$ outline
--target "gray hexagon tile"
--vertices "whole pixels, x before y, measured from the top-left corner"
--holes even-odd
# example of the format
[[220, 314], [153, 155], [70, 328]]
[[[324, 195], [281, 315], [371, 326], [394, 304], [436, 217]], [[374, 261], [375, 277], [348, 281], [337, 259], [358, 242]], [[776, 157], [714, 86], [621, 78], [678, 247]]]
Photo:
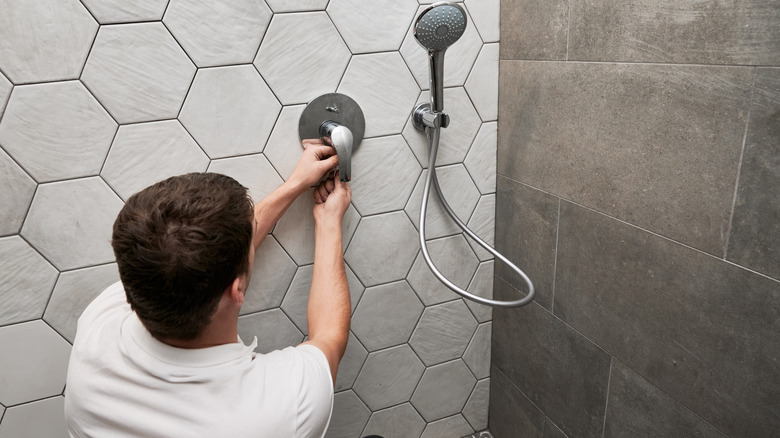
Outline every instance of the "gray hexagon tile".
[[275, 15], [254, 61], [255, 66], [284, 105], [306, 103], [320, 95], [335, 91], [351, 57], [351, 53], [325, 12], [311, 12], [307, 13]]
[[[475, 208], [473, 213], [467, 224], [472, 231], [486, 243], [494, 247], [495, 227], [495, 202], [496, 198], [495, 194], [489, 194], [481, 197]], [[492, 254], [471, 238], [468, 238], [467, 240], [481, 262], [493, 259]]]
[[428, 424], [420, 438], [456, 437], [463, 437], [472, 434], [474, 431], [462, 415], [458, 414]]
[[199, 70], [179, 116], [182, 123], [211, 158], [219, 158], [261, 152], [272, 130], [277, 117], [281, 109], [281, 105], [252, 65], [211, 68]]
[[488, 323], [479, 325], [463, 356], [463, 360], [477, 379], [483, 379], [490, 376], [490, 355], [491, 337], [492, 323]]
[[68, 178], [97, 175], [102, 165], [118, 126], [79, 81], [68, 81], [15, 87], [0, 126], [0, 142], [5, 150], [38, 182], [45, 182]]
[[426, 425], [426, 423], [409, 402], [400, 405], [372, 413], [371, 417], [363, 433], [364, 436], [378, 435], [384, 438], [414, 438], [419, 437]]
[[420, 382], [411, 399], [412, 404], [427, 422], [431, 422], [460, 413], [467, 401], [477, 381], [462, 360], [458, 359], [453, 361], [430, 367], [425, 371]]
[[4, 384], [0, 386], [0, 403], [6, 406], [10, 406], [56, 395], [62, 394], [64, 388], [67, 366], [71, 347], [68, 342], [55, 332], [41, 320], [37, 320], [20, 324], [0, 327], [0, 350], [4, 352], [0, 357], [0, 373], [3, 377]]
[[[443, 275], [456, 285], [463, 289], [467, 288], [478, 266], [479, 262], [461, 234], [450, 237], [428, 241], [427, 245], [429, 254], [434, 264]], [[417, 294], [426, 306], [437, 304], [459, 298], [457, 294], [441, 283], [434, 275], [420, 252], [407, 278]]]
[[[446, 128], [442, 130], [436, 160], [436, 166], [459, 163], [463, 161], [475, 137], [481, 126], [481, 121], [468, 96], [462, 87], [444, 89], [444, 100], [445, 110], [451, 119], [451, 124]], [[425, 163], [424, 167], [428, 168], [429, 154], [428, 141], [424, 132], [416, 130], [412, 124], [411, 115], [404, 129], [404, 136], [420, 162]], [[430, 99], [426, 92], [422, 92], [421, 100]]]
[[288, 179], [294, 170], [304, 150], [298, 135], [298, 123], [301, 115], [306, 105], [298, 105], [296, 106], [287, 106], [283, 107], [263, 152], [264, 154], [284, 180]]
[[313, 265], [309, 265], [298, 268], [296, 273], [280, 307], [284, 312], [293, 322], [304, 335], [308, 335], [307, 305], [312, 283]]
[[18, 233], [21, 227], [36, 188], [36, 183], [24, 170], [17, 165], [15, 161], [0, 148], [0, 185], [3, 189], [0, 193], [0, 236], [5, 235]]
[[72, 79], [78, 78], [99, 25], [78, 0], [40, 0], [32, 2], [4, 2], [3, 8], [4, 12], [0, 15], [0, 67], [12, 82], [17, 84]]
[[58, 271], [52, 266], [22, 239], [18, 236], [0, 238], [0, 302], [4, 303], [0, 309], [0, 326], [29, 320], [41, 317], [58, 276]]
[[110, 245], [112, 225], [123, 204], [120, 198], [98, 177], [88, 178], [40, 185], [31, 205], [30, 211], [21, 231], [22, 236], [37, 249], [60, 270], [68, 270], [115, 261], [114, 255]]
[[354, 334], [350, 331], [348, 342], [345, 353], [340, 362], [337, 374], [337, 378], [335, 384], [335, 391], [337, 392], [350, 389], [353, 385], [369, 353], [362, 345]]
[[237, 157], [213, 160], [208, 167], [208, 171], [227, 175], [235, 179], [249, 189], [249, 193], [254, 202], [259, 202], [277, 188], [284, 182], [274, 168], [262, 154], [254, 154]]
[[267, 236], [256, 253], [251, 279], [241, 311], [241, 315], [270, 309], [280, 306], [286, 292], [297, 270], [297, 266], [273, 236]]
[[475, 431], [480, 431], [488, 429], [488, 418], [490, 379], [479, 380], [467, 402], [463, 409], [462, 414]]
[[418, 6], [414, 0], [373, 0], [370, 12], [366, 9], [365, 4], [360, 0], [330, 0], [327, 10], [353, 54], [398, 50], [404, 37], [408, 24], [413, 20], [415, 12]]
[[295, 2], [291, 2], [288, 0], [266, 0], [266, 2], [275, 13], [286, 12], [309, 11], [324, 10], [327, 5], [329, 0], [296, 0]]
[[370, 352], [407, 342], [415, 327], [424, 307], [407, 282], [402, 280], [397, 282], [367, 288], [352, 318], [352, 330]]
[[34, 402], [9, 408], [0, 424], [0, 437], [4, 438], [19, 437], [33, 437], [68, 438], [68, 434], [64, 414], [64, 397], [58, 396]]
[[400, 135], [390, 136], [364, 140], [358, 150], [354, 153], [352, 162], [353, 174], [353, 180], [351, 184], [353, 204], [363, 216], [403, 209], [412, 191], [421, 171], [421, 167], [404, 140]]
[[483, 41], [488, 42], [498, 42], [500, 38], [500, 0], [466, 0], [465, 5]]
[[303, 342], [304, 336], [283, 312], [279, 308], [266, 311], [240, 316], [238, 322], [238, 331], [242, 341], [246, 344], [251, 343], [254, 337], [257, 337], [258, 343], [255, 351], [262, 354], [292, 346], [298, 345]]
[[176, 119], [164, 121], [120, 126], [101, 173], [106, 182], [125, 200], [135, 193], [150, 185], [172, 176], [192, 172], [204, 172], [209, 165], [209, 158]]
[[[463, 86], [482, 47], [483, 43], [472, 20], [469, 19], [464, 33], [459, 40], [449, 47], [445, 55], [444, 66], [445, 75], [444, 82], [444, 87]], [[410, 27], [401, 45], [400, 52], [413, 74], [421, 89], [429, 89], [429, 68], [427, 51], [417, 41], [413, 34], [413, 27]], [[418, 13], [422, 12], [425, 7], [421, 6]]]
[[82, 74], [81, 79], [118, 122], [123, 124], [175, 118], [178, 114], [195, 72], [196, 68], [163, 25], [159, 22], [102, 26], [98, 34]]
[[75, 337], [78, 318], [93, 299], [109, 286], [119, 281], [119, 273], [115, 263], [66, 272], [60, 274], [43, 318], [47, 323], [71, 343], [73, 343]]
[[131, 2], [124, 0], [82, 0], [82, 2], [97, 20], [102, 24], [123, 23], [141, 21], [160, 21], [170, 0], [135, 0]]
[[461, 357], [477, 327], [477, 322], [461, 299], [439, 305], [426, 308], [420, 321], [411, 338], [409, 343], [426, 366], [430, 366]]
[[337, 92], [351, 96], [359, 104], [364, 113], [366, 124], [365, 138], [384, 135], [400, 134], [408, 117], [411, 113], [419, 93], [418, 87], [398, 52], [388, 52], [353, 56]]
[[13, 86], [9, 80], [0, 72], [0, 117], [2, 117], [7, 101], [11, 93]]
[[[460, 164], [437, 168], [436, 173], [443, 195], [454, 212], [464, 223], [468, 222], [480, 197], [479, 193], [464, 166]], [[426, 218], [426, 239], [433, 239], [459, 233], [462, 231], [447, 214], [440, 202], [434, 187], [431, 187]], [[405, 208], [405, 212], [417, 228], [421, 210], [421, 203], [427, 170], [423, 171]]]
[[483, 121], [490, 121], [497, 120], [498, 116], [498, 85], [499, 63], [499, 44], [486, 44], [482, 49], [466, 82], [465, 87], [470, 97]]
[[229, 2], [216, 2], [209, 0], [171, 0], [162, 20], [198, 67], [248, 63], [252, 61], [273, 14], [264, 2], [255, 0], [233, 0]]
[[359, 436], [369, 419], [371, 412], [353, 391], [349, 390], [335, 394], [334, 399], [333, 413], [325, 437], [330, 438], [355, 437]]
[[413, 262], [419, 248], [416, 231], [402, 211], [368, 217], [362, 219], [345, 255], [345, 259], [363, 284], [367, 287], [399, 280], [405, 278]]
[[[485, 298], [493, 298], [493, 285], [494, 261], [488, 261], [480, 264], [467, 291], [475, 295]], [[488, 306], [480, 304], [470, 300], [464, 300], [474, 316], [480, 324], [492, 320], [492, 308]]]
[[377, 352], [370, 353], [353, 387], [354, 390], [372, 411], [376, 411], [409, 401], [425, 369], [423, 365], [407, 343], [399, 346]]
[[479, 190], [483, 194], [495, 193], [496, 189], [496, 162], [497, 140], [497, 122], [490, 122], [482, 124], [470, 149], [464, 161], [464, 164]]

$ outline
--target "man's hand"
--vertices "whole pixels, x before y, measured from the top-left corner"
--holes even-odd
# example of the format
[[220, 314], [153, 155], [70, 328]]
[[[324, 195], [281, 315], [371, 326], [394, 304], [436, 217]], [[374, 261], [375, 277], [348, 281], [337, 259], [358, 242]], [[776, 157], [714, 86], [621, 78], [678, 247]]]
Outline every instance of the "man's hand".
[[331, 221], [335, 221], [340, 225], [342, 218], [349, 206], [351, 198], [351, 190], [348, 182], [342, 183], [337, 172], [332, 178], [328, 178], [317, 186], [313, 191], [313, 195], [315, 203], [314, 211], [315, 223], [321, 223]]
[[296, 167], [288, 180], [290, 182], [302, 192], [315, 185], [322, 180], [324, 176], [338, 165], [338, 158], [334, 148], [325, 144], [319, 139], [308, 139], [302, 141], [304, 151]]

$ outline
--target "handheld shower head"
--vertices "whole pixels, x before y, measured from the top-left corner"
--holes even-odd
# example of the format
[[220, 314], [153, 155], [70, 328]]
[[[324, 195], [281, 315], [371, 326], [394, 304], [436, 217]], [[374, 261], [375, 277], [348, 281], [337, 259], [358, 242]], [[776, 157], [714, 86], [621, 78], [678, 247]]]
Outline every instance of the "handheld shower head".
[[414, 27], [414, 35], [420, 45], [428, 51], [430, 72], [431, 109], [436, 113], [443, 111], [443, 81], [444, 53], [448, 47], [457, 41], [465, 31], [467, 23], [467, 17], [463, 8], [455, 3], [443, 2], [433, 4], [422, 12], [418, 17]]

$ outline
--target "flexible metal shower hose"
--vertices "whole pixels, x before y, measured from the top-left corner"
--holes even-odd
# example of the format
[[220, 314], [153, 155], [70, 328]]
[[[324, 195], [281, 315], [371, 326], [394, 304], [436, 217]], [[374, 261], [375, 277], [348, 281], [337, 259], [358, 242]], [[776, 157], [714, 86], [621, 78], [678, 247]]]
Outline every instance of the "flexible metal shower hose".
[[[426, 178], [423, 192], [419, 226], [419, 233], [422, 252], [425, 260], [434, 275], [447, 287], [467, 299], [486, 305], [497, 307], [518, 307], [526, 305], [532, 301], [535, 295], [535, 288], [529, 277], [519, 268], [478, 236], [460, 220], [445, 199], [439, 186], [435, 171], [435, 162], [438, 150], [441, 128], [426, 128], [426, 134], [429, 145], [429, 171]], [[425, 236], [425, 222], [430, 190], [433, 185], [440, 200], [447, 213], [466, 234], [498, 259], [506, 264], [524, 280], [528, 287], [528, 292], [526, 296], [520, 299], [512, 301], [499, 301], [478, 296], [462, 289], [450, 281], [437, 269], [428, 252]]]

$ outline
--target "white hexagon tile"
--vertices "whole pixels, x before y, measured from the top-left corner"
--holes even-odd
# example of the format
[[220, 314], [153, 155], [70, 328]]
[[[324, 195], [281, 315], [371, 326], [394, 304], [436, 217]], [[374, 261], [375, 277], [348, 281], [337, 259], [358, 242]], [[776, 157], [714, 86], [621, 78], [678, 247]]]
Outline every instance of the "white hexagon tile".
[[[353, 318], [348, 346], [335, 383], [335, 405], [328, 437], [358, 438], [367, 435], [412, 438], [470, 435], [487, 427], [492, 309], [463, 300], [437, 282], [423, 261], [417, 232], [423, 183], [427, 173], [429, 146], [425, 136], [410, 124], [413, 107], [430, 99], [426, 52], [411, 35], [417, 15], [433, 1], [419, 0], [239, 0], [228, 2], [201, 0], [43, 0], [32, 2], [0, 0], [0, 131], [0, 303], [0, 374], [11, 378], [0, 389], [0, 436], [65, 436], [62, 413], [65, 369], [79, 314], [94, 297], [119, 278], [110, 241], [112, 224], [125, 199], [153, 182], [188, 172], [220, 172], [236, 178], [257, 202], [289, 178], [303, 152], [297, 126], [305, 104], [324, 93], [341, 92], [359, 102], [366, 119], [365, 139], [353, 156], [352, 203], [345, 216], [342, 233]], [[463, 37], [448, 50], [445, 59], [445, 107], [453, 122], [443, 133], [436, 168], [441, 187], [458, 216], [491, 243], [494, 237], [498, 80], [498, 0], [464, 0], [469, 22]], [[239, 321], [239, 336], [248, 343], [258, 336], [258, 353], [302, 343], [307, 331], [307, 305], [314, 251], [311, 190], [294, 202], [260, 247]], [[492, 297], [493, 257], [464, 237], [432, 195], [427, 226], [430, 252], [435, 262], [455, 283], [480, 296]]]

